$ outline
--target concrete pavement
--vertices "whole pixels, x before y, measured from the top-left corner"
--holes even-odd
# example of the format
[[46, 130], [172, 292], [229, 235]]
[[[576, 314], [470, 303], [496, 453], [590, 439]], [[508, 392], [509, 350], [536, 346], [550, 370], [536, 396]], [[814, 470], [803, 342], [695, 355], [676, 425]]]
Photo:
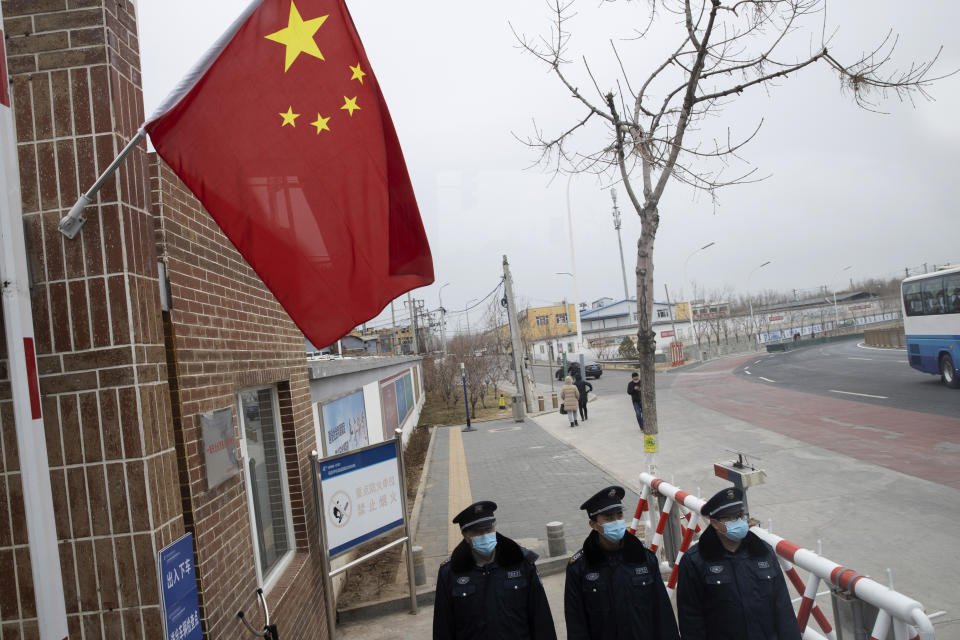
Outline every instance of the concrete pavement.
[[[960, 489], [883, 466], [854, 450], [849, 452], [830, 450], [843, 433], [810, 429], [806, 416], [817, 413], [824, 398], [791, 391], [789, 395], [728, 393], [738, 381], [731, 373], [744, 359], [730, 358], [685, 371], [657, 376], [660, 431], [657, 464], [659, 475], [686, 490], [706, 496], [727, 485], [713, 475], [713, 463], [733, 457], [723, 449], [741, 449], [758, 456], [757, 464], [769, 474], [766, 485], [749, 490], [752, 515], [789, 540], [815, 550], [820, 540], [826, 557], [886, 584], [886, 569], [891, 568], [897, 589], [923, 603], [928, 613], [946, 609], [947, 614], [934, 619], [938, 638], [960, 638], [960, 554], [955, 527], [960, 523]], [[428, 548], [428, 580], [435, 580], [436, 568], [451, 543], [449, 520], [458, 502], [451, 500], [451, 445], [456, 458], [460, 446], [471, 495], [464, 495], [461, 481], [458, 501], [491, 497], [501, 503], [501, 531], [528, 546], [543, 550], [546, 520], [559, 519], [567, 523], [567, 552], [574, 552], [586, 530], [576, 506], [594, 488], [614, 479], [633, 491], [627, 498], [630, 510], [636, 505], [637, 475], [644, 467], [643, 441], [626, 394], [604, 394], [590, 403], [590, 420], [571, 430], [565, 417], [552, 410], [519, 425], [510, 422], [480, 423], [480, 432], [451, 437], [451, 429], [437, 430], [416, 542]], [[344, 638], [426, 637], [429, 633], [428, 609], [417, 616], [396, 613], [390, 618], [344, 625]], [[554, 615], [562, 617], [562, 576], [546, 577]], [[885, 438], [881, 430], [864, 429], [864, 449]], [[937, 465], [960, 464], [956, 452], [941, 451]], [[868, 405], [839, 399], [850, 404], [836, 407], [861, 415]], [[916, 414], [907, 417], [917, 424], [935, 417]], [[624, 387], [629, 373], [608, 371], [603, 376], [621, 376]], [[822, 597], [821, 608], [830, 612], [829, 598]], [[388, 635], [370, 635], [375, 627]], [[549, 380], [537, 391], [549, 390]]]

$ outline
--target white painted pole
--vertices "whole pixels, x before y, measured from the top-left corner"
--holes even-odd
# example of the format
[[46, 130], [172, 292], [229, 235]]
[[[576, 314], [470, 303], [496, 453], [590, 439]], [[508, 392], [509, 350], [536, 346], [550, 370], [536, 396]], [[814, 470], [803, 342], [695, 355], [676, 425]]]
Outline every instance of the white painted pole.
[[[0, 87], [0, 254], [3, 306], [9, 373], [13, 403], [26, 524], [39, 631], [42, 640], [66, 639], [68, 633], [65, 604], [55, 527], [54, 512], [36, 361], [23, 226], [21, 196], [13, 114], [7, 94], [5, 44], [0, 30], [0, 78], [4, 86]], [[7, 575], [5, 589], [14, 588]], [[0, 7], [0, 27], [4, 24]]]

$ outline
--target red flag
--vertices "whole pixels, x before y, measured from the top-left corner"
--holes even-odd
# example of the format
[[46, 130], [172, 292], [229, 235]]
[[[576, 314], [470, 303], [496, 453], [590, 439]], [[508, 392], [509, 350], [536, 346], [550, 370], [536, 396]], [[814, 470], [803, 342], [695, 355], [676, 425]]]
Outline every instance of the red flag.
[[331, 344], [356, 326], [377, 315], [390, 301], [405, 292], [434, 282], [432, 258], [394, 126], [350, 15], [342, 0], [261, 0], [193, 80], [188, 78], [171, 106], [144, 125], [158, 153], [192, 191], [311, 342], [319, 346]]

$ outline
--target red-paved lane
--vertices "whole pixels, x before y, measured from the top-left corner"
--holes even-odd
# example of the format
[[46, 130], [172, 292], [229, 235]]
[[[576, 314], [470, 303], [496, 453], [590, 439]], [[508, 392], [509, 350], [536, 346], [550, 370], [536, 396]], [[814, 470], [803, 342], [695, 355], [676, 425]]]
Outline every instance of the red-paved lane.
[[831, 398], [778, 388], [774, 385], [740, 379], [729, 372], [757, 357], [745, 356], [715, 362], [688, 373], [679, 374], [672, 387], [686, 398], [700, 405], [763, 428], [861, 460], [933, 482], [960, 489], [960, 419], [867, 404], [851, 400]]

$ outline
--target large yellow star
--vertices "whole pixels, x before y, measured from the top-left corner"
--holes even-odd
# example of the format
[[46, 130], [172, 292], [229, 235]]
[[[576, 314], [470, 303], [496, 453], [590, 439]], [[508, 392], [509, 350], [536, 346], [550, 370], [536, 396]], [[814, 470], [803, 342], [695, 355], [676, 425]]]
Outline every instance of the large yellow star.
[[363, 85], [363, 77], [367, 74], [361, 70], [359, 61], [355, 67], [348, 65], [352, 72], [351, 80], [356, 79], [360, 81]]
[[322, 130], [331, 131], [327, 123], [330, 119], [330, 117], [324, 118], [317, 112], [317, 120], [310, 124], [316, 127], [318, 136]]
[[305, 21], [301, 17], [293, 1], [291, 0], [290, 14], [287, 27], [264, 37], [268, 39], [277, 42], [286, 46], [285, 73], [301, 53], [306, 53], [322, 60], [325, 60], [314, 39], [314, 35], [329, 16], [327, 15]]
[[357, 96], [355, 96], [352, 98], [348, 98], [344, 95], [345, 104], [341, 108], [341, 110], [348, 110], [350, 116], [352, 116], [354, 110], [360, 110], [360, 107], [356, 104]]
[[292, 105], [286, 113], [281, 113], [277, 114], [284, 118], [281, 127], [289, 125], [295, 128], [295, 119], [301, 115], [292, 112]]

